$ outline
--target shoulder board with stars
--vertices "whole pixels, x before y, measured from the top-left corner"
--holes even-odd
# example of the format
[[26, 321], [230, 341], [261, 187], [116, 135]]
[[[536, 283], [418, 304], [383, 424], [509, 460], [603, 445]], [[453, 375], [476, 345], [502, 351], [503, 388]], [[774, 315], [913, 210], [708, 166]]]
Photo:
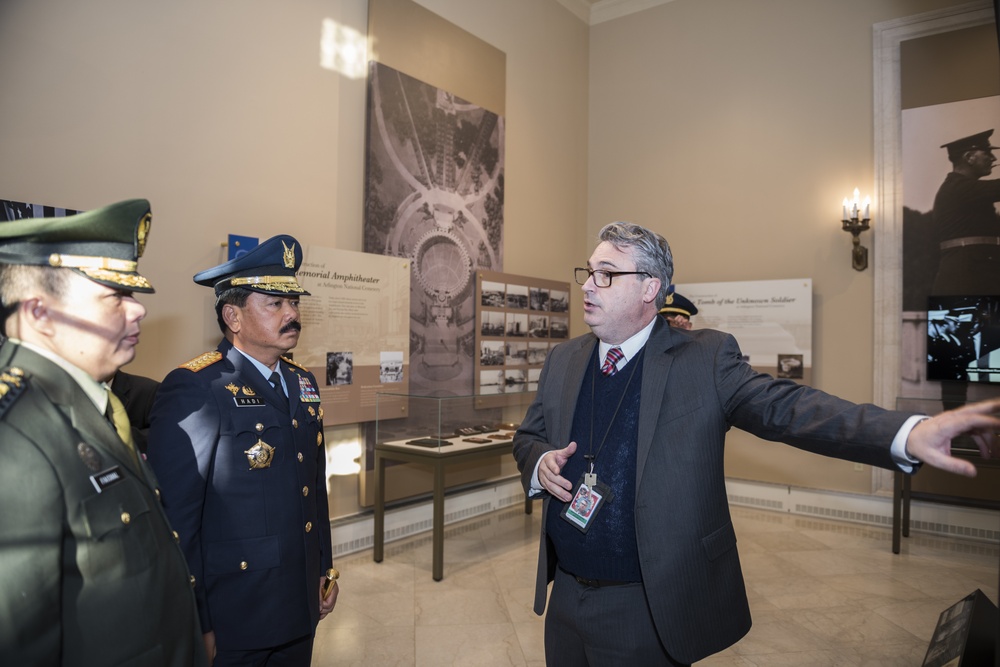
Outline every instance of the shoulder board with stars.
[[290, 365], [300, 369], [309, 373], [309, 369], [293, 360], [284, 356], [279, 357], [285, 362]]
[[218, 351], [210, 351], [212, 352], [207, 352], [179, 366], [179, 368], [184, 368], [196, 372], [201, 370], [221, 360], [223, 355]]
[[5, 413], [14, 403], [21, 394], [27, 389], [28, 385], [27, 381], [28, 377], [21, 368], [13, 367], [0, 370], [0, 419], [2, 419]]

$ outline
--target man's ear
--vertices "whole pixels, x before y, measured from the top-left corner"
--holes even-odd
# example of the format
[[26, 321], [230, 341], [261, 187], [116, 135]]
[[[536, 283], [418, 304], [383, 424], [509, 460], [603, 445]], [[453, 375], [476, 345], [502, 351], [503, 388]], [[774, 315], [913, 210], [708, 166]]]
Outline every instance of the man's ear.
[[239, 333], [241, 326], [240, 310], [235, 306], [231, 304], [224, 304], [222, 310], [222, 317], [224, 322], [233, 334]]
[[26, 326], [44, 335], [50, 336], [54, 334], [54, 325], [50, 310], [49, 305], [44, 298], [35, 296], [19, 302], [16, 311], [17, 317], [22, 326]]
[[660, 290], [661, 283], [658, 278], [650, 278], [647, 283], [646, 289], [643, 294], [643, 300], [648, 303], [650, 302], [654, 302]]

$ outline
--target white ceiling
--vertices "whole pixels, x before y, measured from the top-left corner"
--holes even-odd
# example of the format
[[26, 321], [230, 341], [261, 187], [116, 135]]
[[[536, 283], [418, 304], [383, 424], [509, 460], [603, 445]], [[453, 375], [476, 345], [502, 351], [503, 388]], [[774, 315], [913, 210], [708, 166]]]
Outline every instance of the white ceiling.
[[593, 25], [664, 4], [673, 0], [556, 0], [587, 23]]

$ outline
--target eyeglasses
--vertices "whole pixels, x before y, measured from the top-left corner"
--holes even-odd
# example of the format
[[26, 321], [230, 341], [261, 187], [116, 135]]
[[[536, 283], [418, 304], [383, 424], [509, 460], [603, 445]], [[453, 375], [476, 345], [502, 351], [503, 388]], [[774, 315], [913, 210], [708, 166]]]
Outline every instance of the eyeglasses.
[[585, 285], [589, 278], [593, 278], [595, 286], [602, 288], [611, 286], [613, 278], [622, 275], [644, 275], [651, 278], [651, 275], [647, 272], [637, 271], [621, 272], [602, 270], [591, 270], [587, 268], [575, 268], [575, 280], [578, 285]]

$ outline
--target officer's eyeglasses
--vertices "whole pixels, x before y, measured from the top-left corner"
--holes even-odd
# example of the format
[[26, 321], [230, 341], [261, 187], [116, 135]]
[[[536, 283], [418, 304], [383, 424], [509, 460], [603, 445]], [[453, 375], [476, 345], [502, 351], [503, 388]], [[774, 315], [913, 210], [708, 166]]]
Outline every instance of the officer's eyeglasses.
[[613, 278], [622, 275], [644, 275], [651, 278], [651, 273], [639, 271], [620, 272], [603, 270], [591, 270], [587, 268], [575, 268], [575, 280], [578, 285], [585, 285], [588, 279], [592, 278], [596, 287], [603, 288], [611, 286]]

